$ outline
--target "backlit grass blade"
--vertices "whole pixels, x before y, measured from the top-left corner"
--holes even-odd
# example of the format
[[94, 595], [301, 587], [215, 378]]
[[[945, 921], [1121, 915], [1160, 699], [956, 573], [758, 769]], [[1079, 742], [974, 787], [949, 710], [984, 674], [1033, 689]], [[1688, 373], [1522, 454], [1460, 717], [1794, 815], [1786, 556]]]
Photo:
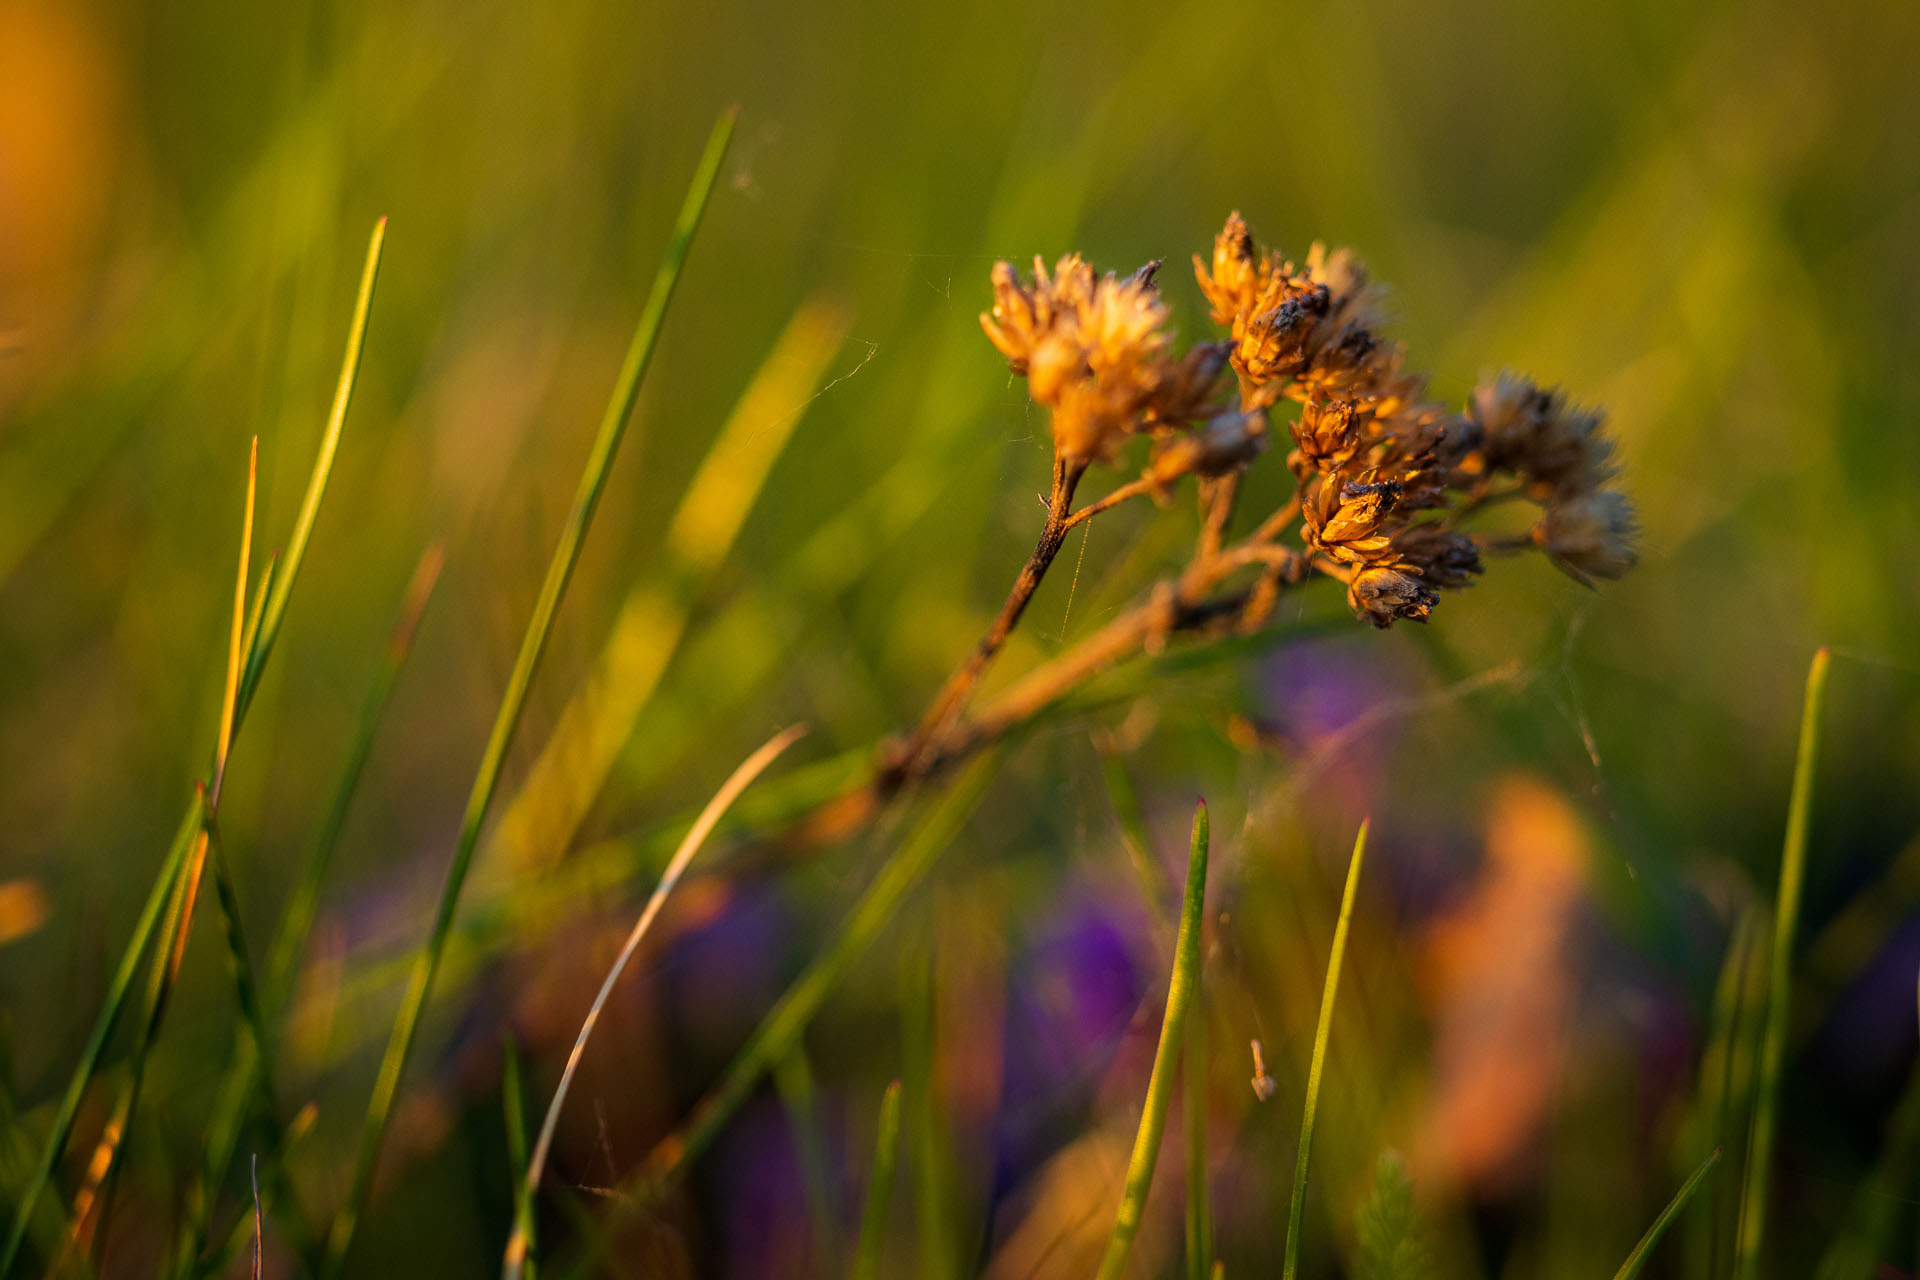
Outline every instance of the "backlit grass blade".
[[299, 963], [306, 950], [324, 876], [344, 825], [393, 687], [408, 656], [443, 563], [443, 549], [436, 543], [423, 554], [414, 571], [376, 676], [361, 709], [346, 764], [322, 826], [269, 943], [260, 982], [260, 1002], [265, 1030], [264, 1055], [247, 1039], [237, 1045], [208, 1122], [202, 1168], [186, 1202], [189, 1228], [183, 1235], [175, 1275], [190, 1276], [210, 1234], [214, 1190], [230, 1165], [248, 1100], [255, 1095], [255, 1079], [271, 1080], [271, 1069], [261, 1072], [262, 1058], [270, 1060], [288, 1011]]
[[1631, 1280], [1640, 1273], [1652, 1251], [1672, 1222], [1687, 1205], [1721, 1158], [1722, 1150], [1717, 1147], [1691, 1175], [1651, 1226], [1616, 1273], [1615, 1280]]
[[349, 331], [345, 354], [319, 449], [299, 513], [266, 604], [258, 632], [247, 653], [237, 697], [237, 715], [244, 716], [275, 642], [325, 494], [356, 385], [384, 244], [387, 218], [378, 219], [371, 235]]
[[[525, 1179], [525, 1197], [530, 1204], [538, 1190], [563, 1105], [588, 1042], [622, 973], [692, 860], [727, 810], [752, 781], [807, 731], [797, 724], [775, 735], [738, 766], [709, 801], [683, 839], [608, 972], [584, 1020], [551, 1101], [529, 1159]], [[510, 1280], [518, 1276], [531, 1247], [531, 1238], [516, 1227], [503, 1256], [503, 1275]]]
[[569, 1275], [591, 1274], [618, 1223], [651, 1205], [708, 1148], [775, 1062], [794, 1045], [849, 967], [861, 957], [896, 916], [909, 893], [919, 885], [977, 807], [1004, 757], [1004, 748], [985, 751], [966, 766], [889, 859], [827, 945], [764, 1018], [718, 1082], [695, 1107], [682, 1128], [656, 1144], [635, 1180], [628, 1186]]
[[894, 1171], [899, 1141], [901, 1082], [896, 1079], [888, 1085], [882, 1097], [875, 1146], [874, 1161], [865, 1199], [851, 1280], [876, 1280], [888, 1209], [892, 1196]]
[[[205, 809], [198, 795], [190, 803], [172, 847], [155, 880], [82, 1057], [57, 1110], [48, 1141], [23, 1190], [4, 1251], [0, 1253], [0, 1279], [10, 1272], [40, 1197], [69, 1138], [85, 1091], [96, 1071], [143, 954], [188, 862], [197, 856]], [[275, 634], [326, 483], [355, 382], [384, 237], [385, 219], [375, 226], [361, 283], [344, 363], [326, 433], [289, 557], [270, 558], [253, 614], [243, 628], [241, 648], [246, 655], [237, 684], [221, 717], [222, 757], [237, 736]]]
[[1369, 822], [1363, 820], [1355, 841], [1333, 939], [1309, 1068], [1291, 1195], [1283, 1267], [1283, 1280], [1293, 1280], [1297, 1274], [1301, 1230], [1318, 1098], [1337, 997], [1351, 917], [1363, 865]]
[[[242, 529], [230, 622], [225, 681], [210, 785], [195, 783], [207, 793], [200, 797], [201, 826], [176, 899], [178, 906], [162, 933], [162, 955], [156, 954], [148, 998], [148, 1013], [133, 1051], [129, 1081], [90, 1163], [87, 1184], [75, 1202], [69, 1237], [69, 1252], [81, 1250], [88, 1227], [88, 1210], [98, 1197], [99, 1223], [98, 1238], [104, 1248], [116, 1174], [138, 1101], [146, 1057], [160, 1030], [192, 928], [199, 893], [208, 861], [218, 861], [217, 814], [238, 719], [237, 708], [248, 622], [248, 592], [258, 475], [258, 437], [250, 445]], [[242, 942], [229, 952], [243, 1021], [257, 1032], [260, 1022], [250, 962]], [[234, 912], [228, 920], [228, 938], [238, 938], [237, 895], [222, 895]]]
[[1123, 1272], [1144, 1213], [1173, 1092], [1173, 1080], [1184, 1039], [1184, 1023], [1190, 1003], [1200, 983], [1201, 934], [1209, 851], [1209, 821], [1203, 802], [1196, 808], [1185, 887], [1166, 1006], [1141, 1121], [1125, 1178], [1122, 1197], [1108, 1246], [1096, 1275], [1097, 1280], [1116, 1280]]
[[850, 317], [841, 305], [816, 297], [798, 308], [719, 431], [680, 500], [667, 529], [658, 570], [641, 576], [623, 601], [601, 651], [568, 702], [517, 792], [504, 803], [488, 843], [517, 865], [546, 865], [565, 850], [610, 773], [679, 647], [700, 592], [731, 550], [777, 459], [846, 336]]
[[1824, 647], [1814, 655], [1806, 681], [1803, 716], [1792, 786], [1774, 919], [1775, 928], [1770, 959], [1766, 1014], [1736, 1255], [1736, 1274], [1742, 1280], [1753, 1280], [1758, 1274], [1766, 1227], [1771, 1168], [1790, 1004], [1793, 946], [1804, 876], [1813, 782], [1817, 760], [1820, 714], [1831, 655]]
[[586, 461], [575, 496], [530, 619], [471, 790], [428, 938], [418, 955], [374, 1083], [348, 1191], [329, 1232], [322, 1276], [340, 1276], [372, 1185], [373, 1174], [421, 1016], [430, 992], [465, 880], [524, 703], [625, 430], [670, 301], [720, 167], [738, 113], [730, 108], [717, 122], [698, 167]]

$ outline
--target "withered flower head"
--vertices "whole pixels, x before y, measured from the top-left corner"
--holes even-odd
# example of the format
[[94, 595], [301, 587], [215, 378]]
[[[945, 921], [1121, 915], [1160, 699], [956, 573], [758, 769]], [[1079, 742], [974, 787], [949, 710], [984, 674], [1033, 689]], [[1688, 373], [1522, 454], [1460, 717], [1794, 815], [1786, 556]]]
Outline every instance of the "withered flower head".
[[1301, 478], [1315, 471], [1344, 472], [1360, 452], [1364, 441], [1361, 427], [1372, 417], [1372, 411], [1352, 399], [1316, 397], [1307, 401], [1291, 429], [1297, 448], [1289, 458], [1290, 468]]
[[1211, 264], [1195, 258], [1196, 277], [1218, 323], [1228, 326], [1235, 343], [1233, 364], [1243, 377], [1249, 403], [1268, 402], [1284, 393], [1303, 399], [1317, 390], [1343, 393], [1367, 391], [1393, 356], [1375, 337], [1377, 296], [1362, 265], [1352, 253], [1315, 244], [1303, 269], [1256, 245], [1243, 220], [1235, 212], [1216, 239]]
[[1348, 482], [1326, 477], [1316, 482], [1314, 492], [1303, 508], [1307, 545], [1349, 563], [1363, 562], [1387, 551], [1391, 540], [1380, 531], [1401, 495], [1400, 484], [1380, 481], [1370, 471], [1361, 482]]
[[1378, 564], [1365, 566], [1355, 572], [1349, 584], [1348, 600], [1357, 615], [1378, 628], [1385, 628], [1402, 617], [1425, 622], [1437, 600], [1437, 594], [1424, 584], [1411, 565]]
[[1593, 492], [1613, 476], [1612, 445], [1601, 433], [1603, 414], [1571, 404], [1558, 389], [1543, 389], [1525, 377], [1503, 373], [1490, 385], [1484, 382], [1476, 391], [1469, 409], [1488, 467], [1514, 472], [1527, 480], [1536, 498]]
[[1171, 355], [1166, 309], [1152, 283], [1155, 262], [1126, 278], [1098, 274], [1075, 254], [1058, 261], [1051, 275], [1037, 258], [1031, 284], [1022, 281], [1010, 263], [996, 263], [991, 276], [995, 296], [991, 311], [981, 316], [982, 328], [1016, 373], [1026, 375], [1033, 400], [1052, 409], [1055, 449], [1065, 458], [1081, 462], [1111, 456], [1126, 436], [1153, 424], [1184, 425], [1204, 412], [1223, 366], [1224, 352], [1207, 343], [1175, 361]]
[[1484, 571], [1478, 546], [1471, 536], [1448, 528], [1444, 522], [1424, 521], [1405, 526], [1392, 536], [1392, 552], [1395, 557], [1417, 567], [1424, 582], [1435, 589], [1450, 589], [1470, 585], [1473, 578]]
[[1533, 537], [1555, 563], [1578, 580], [1589, 584], [1592, 578], [1618, 579], [1638, 561], [1635, 545], [1639, 526], [1631, 503], [1621, 492], [1603, 490], [1549, 503]]

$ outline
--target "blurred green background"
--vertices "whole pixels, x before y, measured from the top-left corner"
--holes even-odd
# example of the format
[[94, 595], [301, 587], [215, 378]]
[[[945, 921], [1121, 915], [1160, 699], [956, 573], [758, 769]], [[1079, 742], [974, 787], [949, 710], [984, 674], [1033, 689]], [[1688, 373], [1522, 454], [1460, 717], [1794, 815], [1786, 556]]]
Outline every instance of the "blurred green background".
[[[1594, 594], [1535, 559], [1499, 564], [1422, 628], [1286, 630], [1344, 616], [1334, 589], [1309, 592], [1268, 649], [1143, 680], [1117, 706], [1049, 719], [1015, 754], [934, 885], [831, 1004], [809, 1042], [841, 1217], [852, 1222], [885, 1080], [908, 1073], [908, 1142], [887, 1245], [892, 1274], [1086, 1274], [1082, 1234], [1102, 1238], [1150, 1057], [1165, 963], [1122, 848], [1094, 741], [1118, 743], [1174, 892], [1193, 795], [1215, 809], [1214, 1042], [1220, 1249], [1230, 1277], [1274, 1268], [1308, 1044], [1347, 842], [1364, 812], [1376, 836], [1321, 1125], [1305, 1259], [1313, 1274], [1351, 1274], [1354, 1205], [1381, 1149], [1406, 1152], [1446, 1274], [1605, 1274], [1697, 1159], [1686, 1121], [1721, 956], [1741, 905], [1772, 894], [1807, 658], [1823, 642], [1837, 653], [1818, 794], [1770, 1274], [1810, 1275], [1878, 1156], [1913, 1060], [1920, 884], [1900, 858], [1920, 825], [1920, 363], [1920, 6], [1886, 4], [853, 5], [404, 3], [150, 6], [3, 0], [0, 15], [0, 955], [11, 1187], [74, 1060], [217, 721], [248, 438], [261, 437], [261, 544], [285, 541], [321, 430], [369, 228], [392, 218], [359, 392], [286, 633], [230, 773], [222, 820], [252, 936], [265, 938], [325, 811], [408, 575], [435, 541], [448, 566], [375, 747], [328, 883], [278, 1086], [319, 1118], [288, 1164], [316, 1221], [337, 1201], [405, 955], [423, 936], [463, 799], [589, 440], [699, 149], [719, 108], [739, 102], [741, 123], [506, 772], [510, 801], [631, 602], [630, 729], [583, 815], [486, 842], [409, 1082], [355, 1274], [488, 1274], [511, 1219], [499, 1086], [501, 1035], [521, 1043], [536, 1115], [673, 822], [779, 725], [810, 722], [798, 763], [858, 752], [910, 722], [995, 609], [1040, 524], [1047, 427], [977, 329], [992, 261], [1075, 250], [1121, 271], [1156, 256], [1183, 335], [1208, 329], [1186, 262], [1232, 209], [1295, 258], [1315, 239], [1354, 246], [1392, 288], [1399, 336], [1448, 401], [1508, 366], [1606, 406], [1646, 531], [1640, 569]], [[701, 1091], [839, 917], [901, 828], [886, 826], [799, 869], [694, 884], [611, 1008], [563, 1126], [546, 1226], [558, 1249]], [[632, 1274], [837, 1274], [809, 1217], [786, 1113], [770, 1089], [631, 1246]], [[203, 916], [134, 1133], [112, 1258], [129, 1275], [169, 1229], [234, 1028], [214, 919]], [[1086, 634], [1179, 558], [1195, 519], [1187, 501], [1103, 517], [1034, 602], [1000, 679]], [[732, 476], [671, 533], [681, 496], [749, 384], [730, 447], [771, 469]], [[1178, 1162], [1163, 1167], [1137, 1274], [1177, 1267]], [[1895, 1273], [1912, 1274], [1915, 1184], [1891, 1188]], [[1262, 1105], [1247, 1086], [1257, 1037], [1281, 1091]], [[106, 1104], [83, 1112], [79, 1160]]]

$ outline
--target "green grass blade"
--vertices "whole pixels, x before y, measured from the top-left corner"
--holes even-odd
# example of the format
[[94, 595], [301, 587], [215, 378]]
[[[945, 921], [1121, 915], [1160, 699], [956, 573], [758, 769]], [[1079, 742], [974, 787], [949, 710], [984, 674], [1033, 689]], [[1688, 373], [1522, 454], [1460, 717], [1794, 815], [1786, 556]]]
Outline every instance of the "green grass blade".
[[1824, 647], [1815, 654], [1807, 676], [1802, 723], [1792, 786], [1775, 913], [1765, 1026], [1749, 1147], [1735, 1270], [1741, 1280], [1754, 1280], [1758, 1273], [1765, 1232], [1773, 1148], [1790, 1005], [1793, 944], [1803, 884], [1819, 733], [1819, 720], [1831, 655]]
[[1352, 913], [1363, 864], [1369, 823], [1363, 820], [1354, 845], [1333, 940], [1310, 1063], [1290, 1201], [1283, 1268], [1283, 1280], [1293, 1280], [1297, 1274], [1300, 1239], [1317, 1105]]
[[1652, 1251], [1672, 1222], [1687, 1205], [1721, 1158], [1722, 1150], [1717, 1147], [1691, 1175], [1654, 1222], [1616, 1273], [1615, 1280], [1630, 1280], [1640, 1273]]
[[[208, 823], [209, 839], [209, 856], [228, 949], [229, 965], [243, 1025], [262, 1061], [271, 1064], [271, 1049], [259, 996], [259, 984], [254, 972], [239, 911], [239, 898], [216, 823], [210, 818]], [[264, 1076], [271, 1080], [270, 1065]]]
[[[900, 968], [900, 1008], [902, 1073], [916, 1232], [918, 1280], [957, 1280], [959, 1255], [953, 1209], [953, 1145], [946, 1111], [940, 1103], [936, 1056], [938, 955], [932, 928], [914, 929], [911, 944], [903, 947]], [[924, 914], [915, 923], [924, 927], [927, 922]]]
[[53, 1126], [23, 1186], [0, 1264], [0, 1276], [6, 1275], [12, 1268], [53, 1170], [67, 1144], [88, 1085], [97, 1072], [108, 1041], [161, 916], [174, 894], [178, 879], [200, 830], [201, 804], [197, 795], [185, 816], [152, 887], [108, 989], [107, 998], [56, 1111]]
[[887, 1086], [881, 1101], [873, 1164], [864, 1204], [851, 1280], [876, 1280], [888, 1209], [892, 1196], [893, 1180], [899, 1140], [902, 1083], [897, 1078]]
[[[1728, 1132], [1733, 1116], [1746, 1114], [1735, 1070], [1741, 1043], [1740, 1030], [1751, 973], [1761, 948], [1762, 913], [1751, 904], [1737, 917], [1716, 984], [1706, 1045], [1702, 1054], [1694, 1111], [1688, 1126], [1686, 1159], [1698, 1158], [1701, 1147], [1725, 1149], [1737, 1136]], [[1722, 1245], [1735, 1234], [1725, 1179], [1708, 1189], [1704, 1205], [1688, 1219], [1687, 1261], [1692, 1274], [1719, 1276]]]
[[1188, 1280], [1206, 1280], [1211, 1269], [1212, 1241], [1207, 1154], [1207, 1114], [1208, 1028], [1204, 992], [1196, 987], [1188, 1021], [1183, 1072], [1185, 1082], [1184, 1115], [1187, 1189], [1186, 1212], [1186, 1255]]
[[774, 464], [826, 374], [828, 363], [843, 344], [850, 319], [842, 306], [816, 297], [800, 305], [711, 443], [670, 520], [654, 571], [641, 575], [622, 602], [601, 650], [562, 710], [551, 733], [513, 795], [505, 799], [487, 842], [487, 858], [503, 855], [515, 866], [548, 866], [569, 846], [680, 648], [703, 591], [727, 557], [766, 483]]
[[502, 1087], [510, 1171], [513, 1179], [515, 1208], [513, 1238], [524, 1242], [521, 1272], [531, 1280], [537, 1280], [537, 1264], [535, 1258], [537, 1238], [532, 1195], [528, 1178], [528, 1146], [521, 1081], [520, 1059], [516, 1045], [509, 1034], [504, 1045]]
[[284, 1019], [317, 913], [320, 892], [394, 688], [405, 665], [444, 563], [444, 549], [436, 542], [423, 553], [408, 584], [380, 664], [360, 708], [352, 741], [324, 822], [306, 858], [269, 945], [264, 966], [264, 1001], [270, 1017]]
[[773, 1077], [793, 1134], [813, 1240], [815, 1272], [824, 1278], [837, 1275], [844, 1261], [837, 1200], [833, 1184], [831, 1158], [821, 1120], [817, 1092], [803, 1043], [799, 1043], [774, 1066]]
[[[325, 873], [344, 826], [393, 688], [406, 661], [444, 559], [437, 543], [423, 554], [411, 579], [374, 681], [363, 703], [346, 763], [321, 830], [309, 852], [270, 941], [260, 980], [260, 1000], [268, 1061], [279, 1038], [278, 1028], [287, 1015], [300, 962], [306, 951]], [[229, 1065], [210, 1118], [199, 1180], [189, 1194], [187, 1212], [190, 1226], [184, 1236], [175, 1275], [192, 1275], [211, 1231], [212, 1196], [232, 1159], [248, 1100], [253, 1096], [262, 1055], [245, 1041]], [[282, 1222], [293, 1209], [289, 1197], [278, 1197]], [[257, 601], [250, 628], [258, 624], [259, 605]]]
[[1145, 1210], [1173, 1091], [1173, 1079], [1184, 1038], [1184, 1020], [1200, 981], [1201, 934], [1209, 850], [1208, 810], [1202, 802], [1196, 809], [1185, 888], [1166, 1007], [1143, 1112], [1125, 1179], [1122, 1197], [1109, 1243], [1096, 1275], [1097, 1280], [1116, 1280], [1123, 1272]]
[[738, 113], [730, 109], [717, 121], [695, 175], [587, 459], [575, 497], [525, 633], [474, 782], [427, 941], [417, 957], [371, 1095], [349, 1189], [329, 1232], [323, 1276], [340, 1276], [368, 1196], [381, 1145], [478, 839], [530, 686], [609, 473], [681, 271], [717, 176]]
[[327, 487], [355, 388], [384, 244], [387, 218], [378, 219], [371, 235], [346, 344], [346, 350], [320, 446], [295, 525], [252, 642], [248, 648], [235, 707], [235, 721], [244, 716], [278, 635]]

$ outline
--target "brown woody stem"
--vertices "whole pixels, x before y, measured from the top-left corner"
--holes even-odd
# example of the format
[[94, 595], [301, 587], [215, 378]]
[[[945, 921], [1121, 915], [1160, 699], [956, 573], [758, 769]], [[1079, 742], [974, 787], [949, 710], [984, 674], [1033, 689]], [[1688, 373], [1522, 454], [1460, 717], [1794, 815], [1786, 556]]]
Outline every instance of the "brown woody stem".
[[993, 623], [965, 662], [949, 678], [914, 732], [881, 772], [890, 787], [923, 773], [938, 751], [940, 739], [960, 713], [970, 693], [1013, 630], [1058, 553], [1071, 526], [1071, 505], [1074, 492], [1086, 468], [1086, 461], [1055, 456], [1046, 523], [1038, 541]]

